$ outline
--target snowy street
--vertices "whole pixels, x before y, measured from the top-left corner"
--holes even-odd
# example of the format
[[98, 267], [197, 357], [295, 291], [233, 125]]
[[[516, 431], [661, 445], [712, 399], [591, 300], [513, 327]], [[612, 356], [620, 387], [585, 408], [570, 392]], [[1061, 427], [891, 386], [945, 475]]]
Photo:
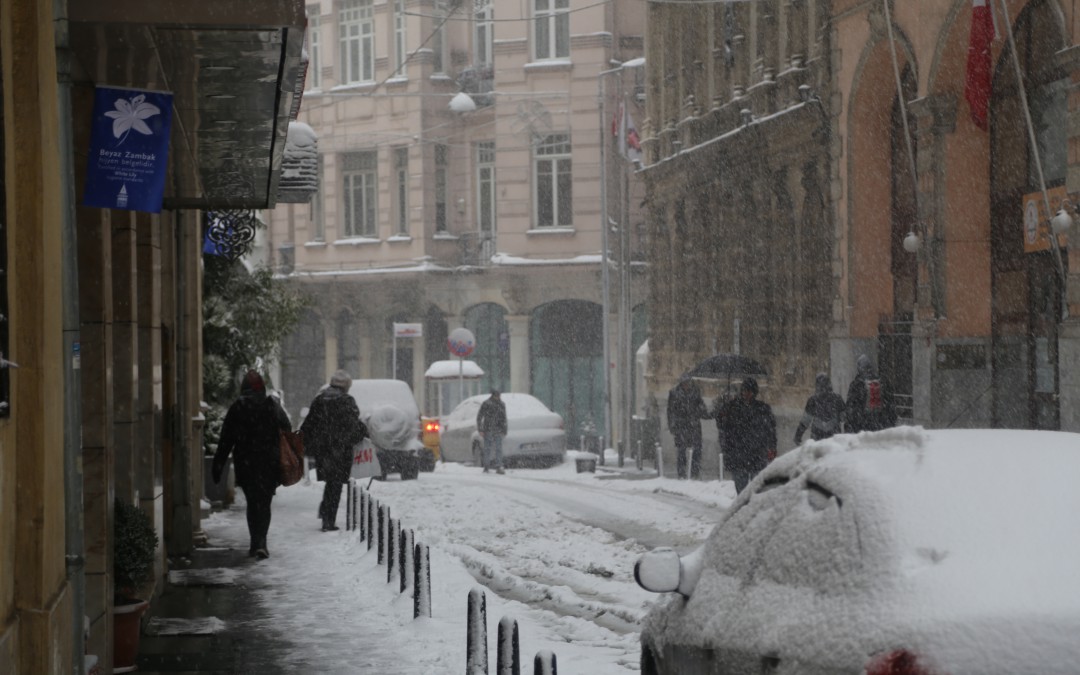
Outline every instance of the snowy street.
[[[432, 618], [413, 621], [411, 593], [399, 594], [397, 574], [389, 584], [386, 569], [355, 531], [345, 531], [344, 495], [337, 523], [341, 531], [322, 533], [316, 513], [323, 486], [318, 482], [277, 489], [269, 538], [270, 559], [245, 568], [238, 582], [255, 588], [270, 625], [259, 627], [289, 644], [286, 668], [314, 672], [461, 673], [466, 663], [466, 620], [468, 591], [478, 585], [486, 590], [489, 668], [494, 673], [497, 626], [504, 615], [518, 620], [523, 672], [531, 672], [533, 656], [542, 649], [555, 652], [560, 673], [625, 673], [639, 670], [639, 622], [656, 596], [640, 589], [633, 579], [633, 565], [641, 553], [656, 546], [671, 546], [683, 554], [701, 543], [735, 495], [731, 482], [692, 482], [669, 479], [632, 479], [616, 473], [577, 474], [572, 460], [549, 470], [511, 469], [506, 475], [484, 474], [477, 467], [445, 463], [414, 481], [373, 482], [370, 493], [431, 549]], [[238, 490], [238, 503], [203, 522], [212, 546], [248, 547], [242, 499]]]

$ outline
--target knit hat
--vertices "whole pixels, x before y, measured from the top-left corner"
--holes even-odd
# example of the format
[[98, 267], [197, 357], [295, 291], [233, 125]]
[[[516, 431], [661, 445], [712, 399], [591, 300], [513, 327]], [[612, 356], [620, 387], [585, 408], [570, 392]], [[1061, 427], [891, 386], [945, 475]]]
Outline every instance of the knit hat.
[[248, 370], [241, 383], [241, 392], [265, 392], [265, 384], [261, 375], [256, 370]]
[[345, 370], [339, 369], [333, 373], [330, 382], [330, 386], [340, 389], [344, 391], [348, 391], [352, 383], [352, 379], [349, 373]]

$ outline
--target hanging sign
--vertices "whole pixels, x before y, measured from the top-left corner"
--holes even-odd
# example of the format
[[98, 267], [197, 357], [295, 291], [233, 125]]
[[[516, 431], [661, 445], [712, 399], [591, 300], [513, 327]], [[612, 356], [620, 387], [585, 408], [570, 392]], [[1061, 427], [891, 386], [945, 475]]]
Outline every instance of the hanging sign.
[[105, 87], [96, 87], [87, 172], [83, 200], [85, 206], [157, 213], [161, 210], [167, 166], [173, 97], [172, 93]]
[[[1047, 194], [1051, 209], [1051, 214], [1047, 214], [1044, 207], [1042, 191], [1023, 195], [1023, 227], [1024, 249], [1025, 253], [1047, 251], [1051, 248], [1049, 219], [1061, 206], [1062, 200], [1067, 197], [1067, 192], [1064, 186], [1047, 189]], [[1067, 238], [1060, 234], [1058, 240], [1059, 246], [1063, 248], [1067, 246]]]

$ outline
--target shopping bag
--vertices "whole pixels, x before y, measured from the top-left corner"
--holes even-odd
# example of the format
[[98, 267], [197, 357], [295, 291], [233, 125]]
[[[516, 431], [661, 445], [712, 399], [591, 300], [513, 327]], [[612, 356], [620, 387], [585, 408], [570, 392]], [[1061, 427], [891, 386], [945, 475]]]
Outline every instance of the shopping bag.
[[296, 432], [281, 430], [279, 437], [280, 467], [280, 483], [284, 486], [290, 486], [300, 481], [304, 473], [304, 453], [302, 432]]
[[353, 451], [353, 462], [351, 467], [350, 476], [354, 478], [361, 478], [378, 477], [382, 475], [382, 470], [379, 462], [378, 455], [370, 440], [366, 440], [354, 446]]

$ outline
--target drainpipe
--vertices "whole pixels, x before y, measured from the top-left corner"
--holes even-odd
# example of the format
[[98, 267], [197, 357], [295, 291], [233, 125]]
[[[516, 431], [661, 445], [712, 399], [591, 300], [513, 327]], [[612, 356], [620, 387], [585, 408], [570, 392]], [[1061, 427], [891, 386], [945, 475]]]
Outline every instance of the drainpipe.
[[74, 153], [71, 113], [71, 55], [68, 38], [67, 0], [53, 0], [54, 26], [57, 70], [58, 134], [63, 205], [61, 211], [62, 284], [63, 310], [62, 317], [64, 380], [64, 472], [66, 576], [72, 599], [72, 615], [70, 623], [72, 642], [72, 672], [81, 675], [84, 671], [85, 637], [84, 633], [85, 593], [83, 502], [83, 479], [81, 449], [81, 400], [78, 266], [73, 157]]

